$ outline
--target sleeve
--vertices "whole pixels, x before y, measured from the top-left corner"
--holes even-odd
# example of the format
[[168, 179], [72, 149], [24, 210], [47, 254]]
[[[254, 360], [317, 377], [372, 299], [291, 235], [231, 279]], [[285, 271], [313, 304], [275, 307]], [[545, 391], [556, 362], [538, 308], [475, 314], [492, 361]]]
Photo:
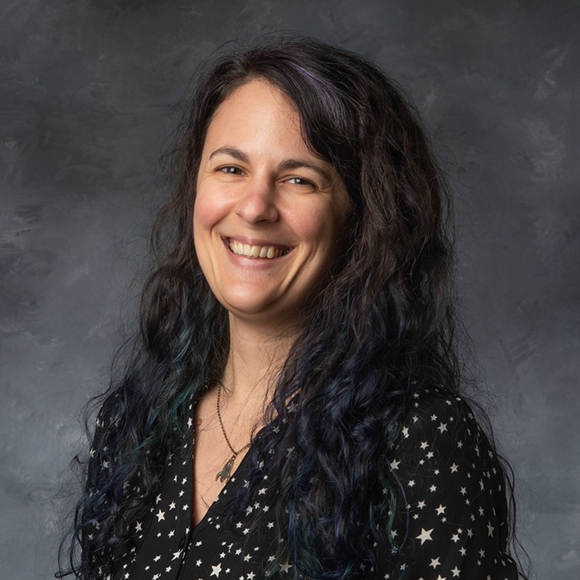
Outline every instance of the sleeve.
[[[81, 549], [83, 553], [83, 558], [94, 560], [94, 546], [100, 530], [99, 515], [96, 511], [94, 498], [98, 493], [107, 476], [109, 468], [109, 463], [106, 453], [99, 453], [100, 442], [108, 428], [109, 420], [102, 406], [96, 418], [89, 451], [83, 503], [81, 539]], [[98, 571], [105, 577], [105, 570], [101, 566]]]
[[90, 495], [97, 493], [101, 483], [107, 479], [110, 466], [110, 460], [107, 454], [107, 448], [105, 447], [99, 452], [100, 443], [109, 427], [109, 419], [104, 405], [100, 409], [95, 420], [95, 426], [91, 441], [89, 452], [86, 482], [86, 489]]
[[436, 391], [415, 396], [412, 409], [401, 429], [399, 442], [390, 453], [391, 472], [396, 480], [394, 495], [396, 503], [391, 512], [393, 549], [378, 554], [378, 578], [416, 580], [451, 580], [455, 578], [474, 580], [517, 580], [517, 567], [508, 552], [508, 513], [503, 470], [489, 441], [478, 424], [470, 407], [460, 398], [453, 395], [447, 397]]
[[[110, 406], [105, 402], [99, 411], [95, 420], [94, 432], [89, 451], [87, 475], [85, 489], [86, 496], [84, 517], [85, 523], [82, 533], [82, 548], [86, 556], [97, 562], [97, 572], [102, 580], [111, 580], [118, 575], [121, 565], [126, 557], [123, 543], [115, 548], [105, 548], [102, 552], [102, 545], [103, 539], [98, 537], [103, 528], [100, 522], [108, 515], [103, 512], [103, 498], [97, 498], [94, 502], [94, 497], [101, 493], [111, 475], [114, 462], [110, 450], [103, 440], [111, 427], [115, 425], [111, 420], [110, 415], [111, 411]], [[96, 557], [95, 545], [99, 547], [100, 557]]]

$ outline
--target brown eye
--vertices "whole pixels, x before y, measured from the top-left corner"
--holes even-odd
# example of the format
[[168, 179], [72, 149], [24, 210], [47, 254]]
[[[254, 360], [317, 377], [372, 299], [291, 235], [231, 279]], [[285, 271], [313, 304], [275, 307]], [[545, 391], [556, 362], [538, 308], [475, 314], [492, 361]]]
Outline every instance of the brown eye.
[[239, 175], [243, 173], [241, 169], [235, 166], [225, 166], [218, 168], [219, 169], [217, 170], [223, 173], [235, 175]]
[[314, 187], [314, 185], [312, 182], [300, 177], [293, 177], [289, 179], [286, 182], [301, 186]]

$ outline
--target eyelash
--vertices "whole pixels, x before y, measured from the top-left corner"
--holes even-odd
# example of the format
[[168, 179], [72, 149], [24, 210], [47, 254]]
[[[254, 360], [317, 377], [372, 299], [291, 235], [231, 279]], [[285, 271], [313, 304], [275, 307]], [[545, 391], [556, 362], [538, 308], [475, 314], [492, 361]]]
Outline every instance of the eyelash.
[[[237, 175], [243, 173], [243, 170], [238, 167], [234, 166], [223, 166], [218, 168], [218, 172], [219, 171], [226, 174]], [[294, 176], [295, 177], [288, 178], [285, 182], [290, 182], [294, 180], [298, 180], [302, 183], [294, 183], [301, 187], [315, 187], [314, 183], [302, 177]]]
[[295, 185], [299, 185], [303, 187], [314, 187], [314, 183], [304, 178], [300, 177], [291, 177], [291, 178], [287, 180], [289, 182], [293, 180], [299, 180], [303, 183], [299, 184], [298, 183]]
[[219, 168], [218, 167], [218, 171], [228, 174], [235, 174], [240, 173], [243, 171], [242, 170], [235, 166], [224, 166]]

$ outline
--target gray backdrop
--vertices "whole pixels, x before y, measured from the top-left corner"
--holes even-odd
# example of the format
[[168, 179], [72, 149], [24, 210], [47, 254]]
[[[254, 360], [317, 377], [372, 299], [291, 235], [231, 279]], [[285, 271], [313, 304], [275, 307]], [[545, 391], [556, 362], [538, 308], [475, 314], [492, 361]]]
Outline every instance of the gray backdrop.
[[130, 312], [135, 288], [128, 285], [143, 258], [148, 224], [164, 193], [156, 174], [156, 160], [176, 120], [171, 113], [199, 60], [225, 40], [249, 37], [263, 30], [284, 29], [312, 35], [370, 55], [408, 88], [424, 115], [458, 196], [461, 261], [460, 277], [466, 322], [476, 344], [481, 373], [497, 402], [491, 413], [500, 445], [513, 462], [518, 488], [521, 540], [532, 557], [539, 580], [578, 580], [580, 576], [580, 437], [578, 426], [580, 227], [578, 192], [580, 133], [580, 6], [578, 1], [468, 0], [249, 1], [205, 0], [0, 0], [0, 292], [1, 357], [0, 362], [0, 578], [25, 580], [50, 577], [55, 568], [54, 547], [61, 534], [60, 517], [71, 502], [59, 492], [68, 475], [68, 462], [82, 440], [78, 409], [106, 380], [108, 361], [117, 343], [121, 312]]

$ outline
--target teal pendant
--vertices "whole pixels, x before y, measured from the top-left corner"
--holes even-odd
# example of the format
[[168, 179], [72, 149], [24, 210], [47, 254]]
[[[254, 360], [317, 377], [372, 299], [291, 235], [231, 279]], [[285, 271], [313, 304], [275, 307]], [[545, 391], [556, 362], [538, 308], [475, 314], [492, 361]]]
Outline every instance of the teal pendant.
[[222, 482], [230, 479], [231, 475], [231, 470], [236, 457], [234, 454], [225, 464], [221, 471], [219, 471], [216, 477], [216, 482], [218, 479]]

